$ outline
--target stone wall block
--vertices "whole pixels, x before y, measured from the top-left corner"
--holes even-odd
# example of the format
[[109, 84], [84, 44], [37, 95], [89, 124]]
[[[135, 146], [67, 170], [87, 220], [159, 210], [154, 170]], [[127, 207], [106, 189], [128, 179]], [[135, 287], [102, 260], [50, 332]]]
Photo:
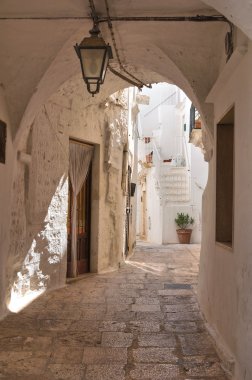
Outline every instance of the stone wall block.
[[[105, 111], [104, 104], [94, 105], [92, 100], [84, 104], [84, 97], [73, 92], [66, 95], [61, 88], [41, 109], [34, 122], [29, 138], [30, 143], [31, 165], [25, 169], [24, 165], [19, 163], [19, 169], [16, 176], [13, 190], [14, 194], [12, 217], [12, 225], [13, 237], [10, 249], [12, 253], [10, 262], [9, 284], [16, 294], [21, 296], [44, 289], [50, 289], [64, 286], [66, 279], [67, 251], [67, 237], [68, 185], [69, 146], [69, 136], [73, 137], [82, 141], [100, 145], [99, 152], [101, 169], [106, 153], [109, 170], [100, 170], [99, 186], [93, 189], [93, 196], [97, 200], [100, 218], [97, 222], [99, 226], [98, 244], [96, 250], [92, 247], [91, 254], [96, 257], [98, 270], [106, 270], [117, 267], [122, 257], [122, 248], [124, 221], [121, 211], [124, 199], [121, 187], [123, 148], [127, 139], [127, 111], [124, 105], [111, 102]], [[26, 169], [26, 186], [25, 183], [25, 171]]]

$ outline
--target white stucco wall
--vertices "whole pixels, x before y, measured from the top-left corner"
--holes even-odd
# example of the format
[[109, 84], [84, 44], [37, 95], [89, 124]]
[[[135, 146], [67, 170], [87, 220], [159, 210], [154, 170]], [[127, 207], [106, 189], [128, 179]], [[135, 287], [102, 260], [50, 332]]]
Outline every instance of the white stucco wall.
[[162, 244], [163, 234], [162, 235], [163, 215], [163, 210], [160, 199], [159, 195], [156, 189], [156, 181], [154, 175], [155, 168], [153, 167], [150, 169], [148, 169], [148, 175], [146, 178], [146, 204], [147, 208], [146, 213], [147, 235], [146, 237], [148, 241], [157, 243]]
[[179, 151], [180, 145], [177, 137], [180, 135], [180, 129], [179, 116], [176, 112], [174, 105], [161, 105], [160, 108], [161, 127], [160, 136], [160, 152], [163, 159], [167, 159], [171, 156], [175, 156]]
[[229, 77], [216, 84], [216, 89], [209, 100], [214, 102], [215, 110], [215, 123], [217, 123], [234, 104], [235, 111], [234, 186], [234, 240], [232, 249], [225, 248], [215, 243], [215, 169], [216, 163], [214, 154], [209, 166], [209, 178], [207, 187], [204, 194], [203, 208], [204, 212], [204, 226], [200, 267], [199, 290], [199, 297], [202, 310], [207, 320], [218, 336], [235, 357], [236, 365], [235, 373], [233, 377], [236, 380], [250, 380], [252, 376], [252, 364], [251, 360], [252, 344], [252, 301], [251, 297], [252, 291], [252, 257], [251, 253], [252, 239], [251, 221], [252, 203], [251, 199], [252, 177], [251, 171], [252, 151], [251, 147], [252, 135], [252, 110], [251, 106], [252, 92], [252, 78], [251, 74], [252, 58], [252, 46], [250, 42], [248, 51], [243, 58], [237, 60], [237, 55], [233, 56], [227, 66]]
[[[128, 158], [127, 164], [131, 166], [131, 175], [130, 182], [136, 184], [137, 184], [138, 176], [138, 136], [137, 125], [139, 109], [136, 103], [136, 96], [137, 90], [135, 87], [131, 87], [126, 90], [128, 101], [128, 135], [127, 148], [125, 145], [124, 150], [127, 150], [126, 154]], [[129, 239], [128, 246], [129, 250], [127, 254], [130, 256], [133, 252], [136, 244], [137, 224], [137, 186], [136, 186], [134, 195], [130, 197], [129, 201], [130, 205], [129, 226]], [[131, 188], [127, 190], [131, 193]]]
[[191, 237], [191, 243], [199, 243], [201, 238], [201, 226], [199, 223], [199, 209], [192, 205], [187, 205], [181, 204], [183, 205], [176, 204], [172, 205], [167, 203], [164, 207], [163, 235], [163, 243], [165, 244], [172, 243], [177, 244], [179, 242], [176, 230], [178, 228], [174, 221], [177, 216], [177, 213], [180, 212], [187, 213], [194, 218], [195, 222], [194, 221], [193, 229]]
[[[122, 174], [123, 148], [127, 141], [127, 121], [128, 111], [125, 105], [127, 101], [122, 93], [116, 98], [112, 96], [106, 103], [102, 103], [98, 109], [96, 105], [85, 107], [82, 89], [72, 97], [71, 87], [75, 84], [71, 80], [64, 89], [64, 86], [48, 100], [38, 114], [27, 137], [25, 153], [29, 154], [31, 161], [30, 165], [25, 164], [19, 160], [16, 162], [17, 168], [15, 172], [13, 190], [10, 192], [10, 156], [11, 148], [9, 134], [7, 152], [7, 167], [1, 165], [0, 178], [4, 177], [6, 167], [9, 171], [5, 179], [6, 193], [1, 193], [0, 201], [6, 209], [6, 224], [10, 215], [11, 224], [10, 232], [11, 240], [1, 240], [1, 250], [5, 248], [8, 259], [3, 273], [1, 278], [3, 282], [1, 304], [5, 306], [5, 292], [7, 295], [7, 306], [13, 311], [18, 311], [28, 302], [42, 292], [63, 286], [66, 282], [67, 244], [66, 224], [68, 200], [68, 187], [69, 137], [94, 144], [95, 148], [92, 170], [91, 221], [91, 272], [99, 272], [117, 269], [123, 258], [123, 233], [125, 217], [124, 206], [124, 196], [122, 186]], [[11, 194], [11, 206], [5, 202]], [[0, 257], [4, 262], [4, 254]], [[1, 234], [5, 232], [1, 227]]]
[[192, 242], [201, 242], [202, 224], [202, 198], [205, 188], [207, 184], [208, 176], [208, 162], [204, 161], [204, 157], [201, 149], [191, 144], [191, 182], [192, 198], [193, 212], [195, 221], [195, 225], [193, 229]]

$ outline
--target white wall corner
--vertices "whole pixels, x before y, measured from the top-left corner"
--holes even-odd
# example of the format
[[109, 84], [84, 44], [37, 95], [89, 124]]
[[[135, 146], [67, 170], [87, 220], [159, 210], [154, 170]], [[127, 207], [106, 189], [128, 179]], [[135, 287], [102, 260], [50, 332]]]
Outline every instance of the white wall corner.
[[30, 165], [32, 160], [32, 156], [31, 155], [26, 153], [22, 151], [18, 151], [17, 153], [17, 157], [18, 161], [24, 164]]
[[214, 103], [216, 99], [217, 95], [220, 95], [222, 89], [229, 79], [237, 67], [238, 67], [248, 50], [248, 46], [238, 46], [234, 51], [228, 62], [227, 62], [219, 76], [207, 96], [205, 102], [208, 103]]

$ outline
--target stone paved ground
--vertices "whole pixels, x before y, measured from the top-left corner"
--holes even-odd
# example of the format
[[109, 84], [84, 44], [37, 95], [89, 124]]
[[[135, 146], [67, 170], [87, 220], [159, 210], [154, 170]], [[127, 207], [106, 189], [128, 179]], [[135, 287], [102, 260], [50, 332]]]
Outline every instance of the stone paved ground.
[[225, 380], [224, 375], [212, 344], [201, 320], [195, 293], [198, 269], [199, 247], [194, 245], [152, 246], [144, 244], [138, 246], [134, 257], [117, 272], [99, 275], [92, 275], [58, 290], [42, 296], [19, 314], [12, 314], [0, 323], [0, 379], [26, 379], [117, 380], [201, 380], [206, 379]]

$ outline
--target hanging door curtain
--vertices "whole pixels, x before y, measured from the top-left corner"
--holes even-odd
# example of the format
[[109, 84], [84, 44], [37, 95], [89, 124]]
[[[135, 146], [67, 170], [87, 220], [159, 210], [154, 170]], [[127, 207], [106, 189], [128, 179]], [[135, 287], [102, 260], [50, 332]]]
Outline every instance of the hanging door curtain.
[[91, 161], [93, 153], [93, 146], [88, 145], [70, 141], [69, 164], [69, 174], [73, 192], [72, 203], [71, 226], [71, 277], [77, 277], [77, 197], [86, 179]]

